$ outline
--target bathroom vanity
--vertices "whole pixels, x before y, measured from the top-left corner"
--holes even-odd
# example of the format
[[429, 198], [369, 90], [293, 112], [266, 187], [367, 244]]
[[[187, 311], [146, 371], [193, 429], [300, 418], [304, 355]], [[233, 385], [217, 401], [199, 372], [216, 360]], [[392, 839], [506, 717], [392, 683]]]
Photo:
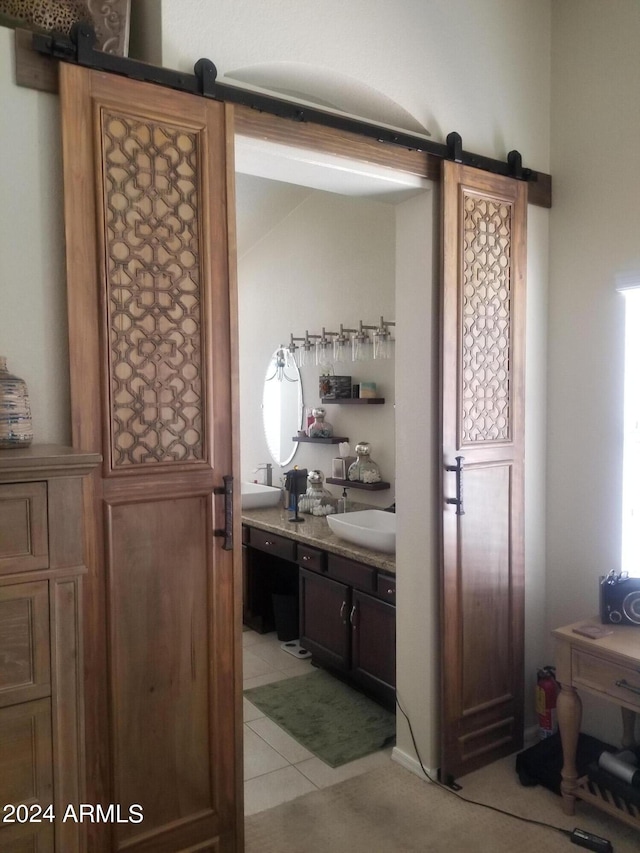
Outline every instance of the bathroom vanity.
[[329, 669], [393, 708], [395, 701], [395, 557], [391, 555], [346, 543], [331, 532], [325, 518], [305, 515], [302, 523], [289, 522], [292, 513], [280, 507], [243, 511], [243, 570], [244, 580], [243, 617], [245, 624], [260, 632], [274, 630], [272, 595], [299, 596], [299, 637], [302, 646], [312, 652], [314, 662]]

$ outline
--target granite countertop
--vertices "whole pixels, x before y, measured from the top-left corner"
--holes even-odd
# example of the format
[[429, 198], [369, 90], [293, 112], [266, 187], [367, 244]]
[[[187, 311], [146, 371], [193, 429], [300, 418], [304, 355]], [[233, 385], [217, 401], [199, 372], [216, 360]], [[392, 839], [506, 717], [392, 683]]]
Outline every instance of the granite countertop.
[[291, 523], [287, 520], [292, 516], [292, 512], [279, 506], [242, 511], [242, 523], [256, 528], [285, 536], [289, 538], [378, 568], [387, 572], [395, 574], [395, 555], [361, 547], [338, 538], [330, 529], [325, 517], [301, 514], [305, 522]]

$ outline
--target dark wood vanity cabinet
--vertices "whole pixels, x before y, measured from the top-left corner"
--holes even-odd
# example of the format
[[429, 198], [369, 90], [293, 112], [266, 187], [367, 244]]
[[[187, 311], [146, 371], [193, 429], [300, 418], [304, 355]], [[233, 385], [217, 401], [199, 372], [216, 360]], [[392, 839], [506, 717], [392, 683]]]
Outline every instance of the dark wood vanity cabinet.
[[349, 680], [376, 696], [379, 700], [392, 707], [395, 702], [395, 605], [378, 597], [378, 589], [384, 590], [386, 599], [395, 594], [395, 578], [384, 575], [372, 567], [328, 553], [326, 564], [318, 570], [300, 569], [300, 644], [311, 651], [315, 662], [329, 667], [347, 676]]
[[262, 633], [275, 629], [270, 597], [275, 590], [291, 594], [293, 581], [299, 597], [299, 636], [301, 645], [313, 653], [313, 662], [326, 667], [368, 692], [390, 707], [395, 705], [395, 576], [370, 565], [263, 530], [245, 525], [243, 529], [243, 550], [244, 584], [243, 607], [244, 623]]

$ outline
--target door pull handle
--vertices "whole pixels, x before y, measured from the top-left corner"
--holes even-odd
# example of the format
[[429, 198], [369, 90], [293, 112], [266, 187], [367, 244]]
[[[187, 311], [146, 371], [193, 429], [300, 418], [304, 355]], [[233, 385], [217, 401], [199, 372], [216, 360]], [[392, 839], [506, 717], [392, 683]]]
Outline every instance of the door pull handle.
[[224, 486], [213, 488], [214, 495], [224, 495], [224, 511], [225, 527], [222, 529], [214, 529], [214, 536], [224, 538], [224, 542], [222, 546], [223, 550], [233, 550], [233, 475], [225, 475], [223, 479]]
[[445, 503], [457, 506], [456, 507], [456, 515], [460, 516], [465, 514], [463, 504], [463, 491], [462, 476], [464, 457], [459, 455], [455, 457], [456, 461], [456, 465], [445, 465], [444, 467], [446, 471], [455, 472], [456, 478], [456, 498], [445, 498]]

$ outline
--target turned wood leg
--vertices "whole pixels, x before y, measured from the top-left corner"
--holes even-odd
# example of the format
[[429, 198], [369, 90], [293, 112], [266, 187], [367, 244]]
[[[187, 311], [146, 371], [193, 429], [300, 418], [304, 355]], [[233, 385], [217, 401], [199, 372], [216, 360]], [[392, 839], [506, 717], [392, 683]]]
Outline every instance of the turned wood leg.
[[557, 718], [562, 746], [563, 756], [561, 791], [563, 802], [563, 809], [566, 815], [574, 815], [575, 807], [575, 790], [577, 786], [578, 774], [576, 764], [577, 745], [582, 713], [582, 702], [574, 687], [562, 685], [557, 700]]
[[623, 730], [622, 741], [621, 741], [623, 749], [634, 749], [637, 745], [635, 737], [636, 712], [623, 707], [621, 707]]

